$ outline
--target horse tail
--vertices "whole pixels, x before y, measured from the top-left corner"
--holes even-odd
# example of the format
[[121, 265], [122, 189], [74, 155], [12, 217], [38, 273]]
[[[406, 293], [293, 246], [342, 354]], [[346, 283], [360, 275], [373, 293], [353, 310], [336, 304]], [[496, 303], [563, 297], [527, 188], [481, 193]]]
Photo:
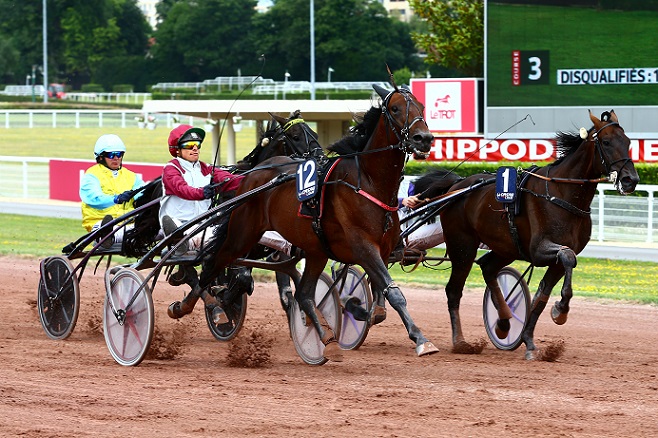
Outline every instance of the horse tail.
[[414, 181], [414, 193], [422, 198], [432, 198], [446, 193], [450, 187], [464, 178], [446, 169], [440, 168], [439, 169], [433, 170], [420, 177]]

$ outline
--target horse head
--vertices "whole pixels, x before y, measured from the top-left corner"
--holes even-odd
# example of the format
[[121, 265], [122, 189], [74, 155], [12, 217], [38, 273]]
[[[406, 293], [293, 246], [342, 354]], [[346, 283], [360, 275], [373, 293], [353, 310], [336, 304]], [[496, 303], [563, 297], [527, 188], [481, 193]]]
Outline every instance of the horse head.
[[421, 157], [425, 157], [429, 154], [434, 138], [427, 125], [423, 116], [424, 112], [424, 105], [420, 103], [407, 87], [395, 87], [395, 90], [389, 91], [374, 83], [373, 87], [382, 100], [382, 111], [389, 129], [394, 133], [398, 140], [400, 149], [409, 154], [414, 154]]
[[317, 140], [317, 134], [309, 127], [301, 116], [300, 110], [296, 110], [287, 119], [278, 115], [270, 113], [271, 119], [265, 131], [259, 135], [260, 139], [253, 151], [237, 164], [238, 169], [243, 170], [248, 170], [267, 159], [276, 156], [302, 157], [318, 153], [323, 154], [322, 149]]
[[639, 182], [639, 177], [632, 161], [629, 156], [629, 148], [630, 142], [619, 122], [614, 110], [604, 112], [600, 119], [595, 116], [589, 110], [589, 116], [594, 126], [589, 133], [594, 143], [601, 162], [600, 165], [600, 173], [608, 175], [611, 183], [614, 184], [620, 194], [625, 195], [633, 192], [636, 186]]

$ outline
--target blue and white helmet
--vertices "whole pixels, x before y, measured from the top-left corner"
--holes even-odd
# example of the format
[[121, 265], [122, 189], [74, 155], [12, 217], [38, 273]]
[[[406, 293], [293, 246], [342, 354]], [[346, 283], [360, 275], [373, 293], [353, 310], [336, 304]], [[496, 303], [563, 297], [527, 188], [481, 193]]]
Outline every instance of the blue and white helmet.
[[112, 134], [107, 134], [100, 136], [96, 142], [94, 149], [94, 154], [97, 161], [101, 158], [101, 154], [105, 152], [126, 152], [126, 148], [125, 145], [118, 135]]

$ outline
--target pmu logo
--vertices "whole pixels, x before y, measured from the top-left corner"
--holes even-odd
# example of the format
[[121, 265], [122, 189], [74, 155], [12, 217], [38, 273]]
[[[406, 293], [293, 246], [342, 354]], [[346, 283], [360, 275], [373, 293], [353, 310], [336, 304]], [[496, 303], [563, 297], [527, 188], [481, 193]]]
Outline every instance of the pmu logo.
[[450, 108], [450, 100], [451, 96], [447, 93], [445, 96], [437, 98], [434, 103], [434, 108], [430, 112], [430, 118], [437, 120], [450, 120], [455, 118], [456, 110]]

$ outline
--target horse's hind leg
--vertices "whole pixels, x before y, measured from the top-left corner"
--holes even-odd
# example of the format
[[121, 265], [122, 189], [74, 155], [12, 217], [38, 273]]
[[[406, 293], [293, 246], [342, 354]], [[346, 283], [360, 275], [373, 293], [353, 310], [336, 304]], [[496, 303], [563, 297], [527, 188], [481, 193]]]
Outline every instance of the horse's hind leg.
[[499, 339], [503, 339], [507, 337], [510, 329], [510, 319], [513, 317], [512, 312], [507, 303], [498, 283], [497, 276], [501, 269], [509, 264], [509, 261], [502, 260], [493, 252], [489, 252], [476, 261], [480, 265], [483, 277], [487, 285], [490, 290], [494, 305], [498, 312], [498, 318], [495, 330], [496, 335]]
[[538, 289], [531, 303], [531, 312], [526, 326], [522, 335], [523, 340], [526, 345], [526, 350], [525, 357], [528, 361], [534, 359], [534, 351], [536, 347], [534, 343], [534, 332], [537, 322], [547, 303], [553, 288], [564, 274], [564, 269], [561, 264], [552, 264], [547, 270], [539, 285]]

